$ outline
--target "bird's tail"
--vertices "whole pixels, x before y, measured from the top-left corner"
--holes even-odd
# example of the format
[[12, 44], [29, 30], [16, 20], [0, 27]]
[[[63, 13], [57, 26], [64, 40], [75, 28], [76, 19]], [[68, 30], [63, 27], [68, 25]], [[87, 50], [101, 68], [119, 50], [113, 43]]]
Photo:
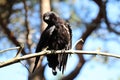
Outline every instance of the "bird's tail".
[[52, 69], [53, 76], [54, 75], [56, 75], [57, 74], [56, 69], [57, 65], [59, 64], [58, 59], [58, 55], [56, 54], [49, 54], [51, 55], [47, 55], [47, 58], [49, 67], [53, 68]]
[[58, 67], [61, 72], [62, 69], [62, 74], [63, 74], [66, 67], [67, 62], [68, 54], [59, 54], [58, 56], [59, 66]]
[[34, 72], [36, 68], [40, 58], [40, 56], [37, 56], [35, 61], [35, 65], [33, 69], [32, 74]]
[[53, 76], [54, 75], [58, 74], [57, 73], [56, 69], [52, 69]]

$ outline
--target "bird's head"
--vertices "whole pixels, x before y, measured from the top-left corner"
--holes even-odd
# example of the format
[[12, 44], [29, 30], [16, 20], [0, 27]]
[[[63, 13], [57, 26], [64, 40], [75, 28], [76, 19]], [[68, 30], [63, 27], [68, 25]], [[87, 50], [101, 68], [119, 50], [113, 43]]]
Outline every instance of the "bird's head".
[[46, 12], [43, 16], [43, 20], [48, 24], [55, 24], [55, 23], [57, 20], [59, 16], [54, 12], [50, 11], [51, 12]]

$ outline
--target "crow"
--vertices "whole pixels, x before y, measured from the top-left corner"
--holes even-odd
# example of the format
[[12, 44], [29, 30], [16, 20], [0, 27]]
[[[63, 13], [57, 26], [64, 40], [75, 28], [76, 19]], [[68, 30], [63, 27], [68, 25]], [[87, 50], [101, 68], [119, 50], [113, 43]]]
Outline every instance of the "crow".
[[[69, 54], [65, 54], [64, 51], [64, 50], [68, 50], [71, 49], [72, 41], [72, 31], [70, 26], [69, 23], [64, 20], [58, 16], [55, 12], [51, 11], [49, 12], [45, 12], [47, 13], [43, 14], [43, 19], [46, 24], [47, 22], [47, 26], [46, 29], [42, 32], [41, 37], [36, 49], [36, 52], [40, 52], [40, 51], [44, 50], [44, 49], [53, 51], [53, 54], [46, 55], [48, 63], [48, 66], [53, 69], [52, 70], [53, 75], [56, 75], [57, 74], [56, 69], [57, 68], [61, 71], [62, 69], [62, 73], [63, 73], [66, 66], [68, 55]], [[40, 58], [40, 56], [37, 56], [35, 61], [35, 65], [33, 69], [33, 73], [37, 65]], [[56, 50], [63, 50], [63, 53], [59, 54], [54, 54]]]

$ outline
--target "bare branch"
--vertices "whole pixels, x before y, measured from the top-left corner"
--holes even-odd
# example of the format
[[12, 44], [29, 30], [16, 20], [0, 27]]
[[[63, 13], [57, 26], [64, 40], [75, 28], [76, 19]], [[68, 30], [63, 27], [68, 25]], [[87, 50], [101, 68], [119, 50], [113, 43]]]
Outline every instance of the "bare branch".
[[[41, 18], [42, 18], [44, 13], [50, 11], [51, 11], [50, 1], [52, 0], [39, 0], [40, 2], [40, 14], [41, 12], [40, 17]], [[42, 33], [45, 29], [47, 25], [42, 19], [41, 20], [41, 31]]]
[[78, 43], [84, 43], [84, 41], [81, 37], [81, 39], [77, 40], [75, 44], [73, 45], [72, 49], [74, 49]]
[[[107, 28], [108, 30], [113, 32], [119, 35], [120, 35], [120, 31], [115, 30], [115, 28], [112, 28], [111, 24], [108, 19], [107, 17], [106, 4], [106, 3], [103, 5], [104, 9], [103, 7], [104, 12], [103, 10], [104, 14], [104, 16], [105, 22], [107, 26]], [[119, 25], [119, 24], [118, 23], [118, 25]]]
[[[4, 22], [2, 17], [1, 16], [0, 14], [0, 26], [1, 24], [0, 28], [1, 26], [2, 28], [10, 40], [17, 46], [19, 46], [20, 45], [13, 33], [14, 32], [10, 32], [12, 31], [8, 28], [7, 27], [7, 23]], [[22, 49], [22, 54], [25, 55], [27, 53], [23, 50]]]
[[[43, 65], [45, 66], [41, 65], [36, 69], [38, 70], [33, 73], [30, 73], [29, 78], [28, 80], [35, 80], [36, 78], [36, 77], [40, 79], [41, 80], [45, 80], [44, 74], [45, 68], [47, 64]], [[40, 75], [38, 74], [43, 73]], [[36, 75], [37, 73], [37, 77]], [[34, 76], [35, 76], [35, 77], [34, 78]]]
[[21, 47], [12, 47], [14, 48], [3, 49], [5, 50], [0, 50], [0, 53], [3, 53], [7, 51], [19, 49]]
[[20, 47], [16, 55], [16, 57], [19, 56], [19, 55], [23, 49], [24, 47], [24, 43], [23, 45], [21, 42]]
[[25, 21], [26, 33], [27, 31], [26, 36], [26, 42], [28, 47], [31, 53], [31, 43], [32, 45], [31, 37], [29, 36], [31, 36], [30, 32], [30, 28], [28, 20], [28, 13], [27, 15], [28, 11], [28, 7], [26, 3], [26, 0], [23, 0], [24, 7], [25, 13]]
[[[40, 32], [43, 32], [44, 30], [47, 26], [45, 22], [44, 22], [42, 18], [43, 16], [42, 15], [46, 12], [51, 11], [51, 5], [50, 7], [51, 3], [50, 5], [51, 0], [39, 0], [40, 10], [40, 17], [41, 21], [39, 22], [41, 23], [40, 28]], [[36, 79], [41, 80], [45, 80], [45, 79], [44, 75], [42, 71], [39, 71], [40, 67], [42, 69], [45, 67], [41, 66], [42, 59], [40, 59], [39, 62], [40, 66], [39, 64], [39, 69], [36, 69], [35, 74], [36, 76], [33, 75], [32, 77], [30, 74], [28, 79], [31, 80], [35, 80]], [[31, 65], [30, 67], [32, 67]]]
[[[44, 50], [46, 51], [42, 51], [38, 53], [31, 54], [25, 55], [21, 57], [16, 57], [8, 60], [4, 62], [1, 62], [0, 64], [0, 68], [11, 64], [16, 63], [22, 60], [24, 60], [38, 56], [45, 55], [52, 54], [52, 51], [48, 50]], [[98, 51], [90, 51], [76, 50], [65, 50], [65, 52], [63, 53], [70, 54], [76, 54], [74, 53], [79, 54], [83, 54], [94, 55], [98, 55], [107, 56], [111, 57], [120, 58], [120, 55], [109, 53], [102, 52]], [[59, 50], [55, 51], [55, 54], [61, 54], [62, 52], [62, 50]]]

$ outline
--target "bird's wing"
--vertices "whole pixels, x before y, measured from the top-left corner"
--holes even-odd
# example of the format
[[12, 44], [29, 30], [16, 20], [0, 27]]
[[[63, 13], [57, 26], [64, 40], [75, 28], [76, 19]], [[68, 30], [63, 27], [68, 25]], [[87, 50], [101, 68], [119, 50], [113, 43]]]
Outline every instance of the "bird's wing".
[[[72, 31], [70, 25], [67, 23], [63, 25], [60, 25], [63, 26], [66, 31], [65, 32], [66, 35], [63, 36], [66, 36], [66, 38], [68, 38], [68, 40], [67, 41], [69, 41], [68, 44], [65, 45], [65, 48], [63, 49], [68, 50], [71, 49], [71, 45], [72, 45]], [[60, 62], [59, 68], [61, 70], [62, 67], [62, 74], [63, 73], [66, 66], [66, 63], [67, 63], [68, 54], [60, 54], [58, 55], [59, 56], [59, 62]], [[67, 34], [68, 34], [68, 35]], [[67, 36], [66, 35], [67, 35]], [[64, 53], [64, 52], [63, 53]]]
[[[38, 44], [35, 52], [39, 52], [48, 48], [48, 43], [50, 36], [51, 38], [52, 33], [54, 30], [55, 26], [51, 26], [51, 27], [48, 26], [43, 32], [41, 35], [41, 36], [40, 40]], [[35, 65], [32, 72], [34, 72], [34, 71], [36, 68], [40, 58], [40, 56], [37, 56], [35, 61]]]

